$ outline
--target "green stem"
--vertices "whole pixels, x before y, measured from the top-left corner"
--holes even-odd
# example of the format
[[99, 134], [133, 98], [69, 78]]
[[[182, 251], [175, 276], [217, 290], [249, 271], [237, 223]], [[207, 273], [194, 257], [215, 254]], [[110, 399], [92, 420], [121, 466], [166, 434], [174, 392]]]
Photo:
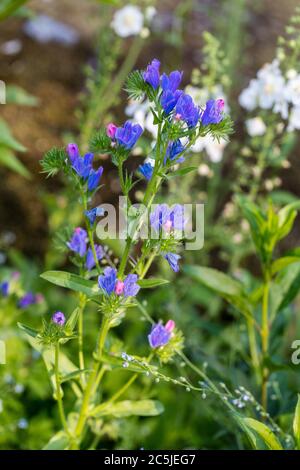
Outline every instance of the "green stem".
[[59, 367], [59, 342], [57, 342], [55, 346], [55, 359], [54, 370], [55, 374], [56, 392], [56, 396], [60, 418], [62, 425], [67, 435], [70, 436], [64, 410], [62, 399], [61, 388], [60, 384]]
[[258, 351], [257, 347], [256, 336], [255, 332], [254, 321], [250, 319], [247, 319], [247, 324], [248, 336], [250, 352], [252, 364], [256, 377], [257, 383], [259, 383], [260, 379], [260, 364]]
[[[86, 297], [84, 294], [80, 294], [79, 312], [78, 325], [78, 345], [79, 365], [80, 369], [84, 370], [85, 366], [83, 350], [83, 314], [84, 308], [86, 304]], [[83, 372], [80, 377], [81, 385], [84, 386], [85, 384], [85, 376]]]
[[[268, 319], [269, 301], [270, 281], [268, 275], [265, 276], [263, 293], [262, 306], [262, 325], [261, 329], [262, 349], [262, 359], [264, 360], [268, 353], [269, 339], [269, 317]], [[267, 368], [263, 366], [262, 373], [262, 405], [267, 412], [267, 387], [269, 372]]]

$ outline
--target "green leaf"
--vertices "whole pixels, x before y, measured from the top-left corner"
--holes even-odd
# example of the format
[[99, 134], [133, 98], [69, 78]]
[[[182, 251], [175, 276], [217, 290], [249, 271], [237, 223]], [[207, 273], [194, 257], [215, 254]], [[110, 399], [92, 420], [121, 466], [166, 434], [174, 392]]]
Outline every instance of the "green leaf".
[[198, 167], [187, 167], [177, 170], [173, 171], [169, 173], [168, 172], [167, 178], [169, 179], [173, 177], [179, 176], [183, 176], [189, 173], [198, 169]]
[[184, 272], [195, 280], [200, 282], [211, 289], [217, 292], [221, 295], [232, 296], [240, 296], [243, 292], [243, 288], [242, 284], [238, 281], [233, 279], [229, 276], [220, 271], [215, 269], [197, 266], [188, 265], [184, 267]]
[[60, 271], [48, 271], [41, 274], [42, 278], [58, 286], [64, 287], [73, 290], [77, 292], [81, 292], [89, 297], [93, 297], [97, 295], [101, 294], [101, 291], [96, 283], [92, 282], [94, 281], [87, 280], [77, 275], [66, 272]]
[[280, 443], [277, 438], [271, 430], [264, 424], [254, 419], [250, 418], [244, 418], [243, 420], [245, 424], [258, 434], [259, 436], [264, 442], [269, 449], [274, 450], [283, 450], [283, 449]]
[[15, 151], [24, 152], [26, 149], [23, 145], [18, 142], [12, 135], [8, 126], [4, 120], [0, 118], [0, 145], [3, 146], [8, 147]]
[[136, 283], [142, 288], [152, 288], [169, 283], [169, 281], [167, 280], [156, 278], [151, 278], [147, 279], [140, 280]]
[[30, 327], [29, 327], [22, 323], [18, 322], [17, 324], [20, 329], [28, 335], [34, 338], [36, 338], [39, 333], [38, 330], [33, 329]]
[[69, 445], [69, 441], [68, 437], [65, 432], [61, 431], [59, 431], [59, 432], [55, 434], [43, 448], [43, 450], [65, 450]]
[[22, 88], [18, 86], [14, 85], [9, 85], [6, 89], [6, 99], [7, 103], [18, 104], [18, 105], [29, 106], [37, 106], [38, 102], [38, 99], [34, 96], [28, 93]]
[[30, 172], [27, 169], [14, 154], [12, 150], [9, 148], [0, 144], [0, 164], [1, 164], [7, 167], [11, 170], [17, 173], [26, 178], [31, 178]]
[[68, 320], [67, 321], [65, 326], [65, 330], [69, 333], [72, 333], [75, 328], [79, 317], [80, 311], [79, 307], [78, 309], [77, 307], [72, 313]]
[[121, 402], [100, 405], [93, 410], [92, 410], [91, 414], [96, 417], [107, 416], [113, 416], [117, 418], [121, 418], [131, 416], [156, 416], [163, 413], [164, 409], [163, 405], [159, 401], [153, 400], [142, 400], [134, 401], [130, 400], [120, 401]]
[[3, 0], [1, 1], [0, 10], [0, 21], [5, 19], [11, 15], [19, 8], [29, 0]]
[[282, 270], [277, 274], [276, 279], [272, 282], [270, 292], [270, 314], [271, 320], [274, 318], [277, 312], [287, 307], [292, 301], [295, 297], [299, 291], [300, 285], [300, 263], [293, 263], [288, 266]]
[[276, 274], [277, 273], [291, 264], [298, 262], [300, 262], [300, 256], [285, 256], [280, 258], [279, 258], [273, 262], [271, 267], [272, 275]]
[[91, 369], [86, 368], [84, 369], [78, 369], [65, 375], [61, 378], [61, 383], [67, 382], [68, 381], [73, 380], [77, 378], [83, 374], [88, 373], [89, 373], [93, 370]]
[[300, 450], [300, 394], [298, 394], [298, 399], [295, 411], [293, 423], [293, 429], [294, 435], [297, 445], [298, 450]]

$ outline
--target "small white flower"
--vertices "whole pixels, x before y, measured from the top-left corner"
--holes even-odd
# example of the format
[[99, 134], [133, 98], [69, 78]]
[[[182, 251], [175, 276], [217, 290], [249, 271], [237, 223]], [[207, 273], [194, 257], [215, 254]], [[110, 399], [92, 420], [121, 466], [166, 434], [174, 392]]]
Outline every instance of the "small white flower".
[[132, 35], [136, 35], [140, 34], [143, 28], [144, 22], [144, 18], [142, 13], [139, 7], [132, 5], [128, 5], [115, 12], [111, 25], [117, 35], [124, 38]]
[[295, 106], [299, 106], [300, 104], [300, 75], [298, 74], [292, 78], [289, 79], [286, 86], [286, 93], [288, 97], [290, 102]]
[[257, 106], [259, 88], [259, 84], [257, 79], [252, 79], [249, 84], [249, 86], [242, 91], [239, 97], [239, 102], [242, 107], [247, 110], [250, 111], [254, 110]]
[[221, 139], [219, 142], [211, 136], [207, 134], [207, 136], [199, 138], [196, 142], [191, 148], [192, 151], [196, 153], [201, 152], [202, 150], [206, 151], [209, 158], [213, 163], [217, 163], [221, 161], [223, 157], [223, 153], [226, 146], [228, 142], [225, 139]]
[[249, 119], [245, 122], [247, 130], [248, 133], [251, 137], [264, 135], [266, 130], [266, 126], [264, 122], [261, 117], [254, 117], [256, 118]]
[[293, 108], [290, 114], [289, 123], [287, 129], [288, 132], [291, 132], [295, 130], [296, 129], [300, 129], [300, 106]]
[[157, 13], [157, 11], [155, 7], [153, 6], [148, 6], [145, 11], [145, 18], [147, 22], [151, 23], [156, 15]]

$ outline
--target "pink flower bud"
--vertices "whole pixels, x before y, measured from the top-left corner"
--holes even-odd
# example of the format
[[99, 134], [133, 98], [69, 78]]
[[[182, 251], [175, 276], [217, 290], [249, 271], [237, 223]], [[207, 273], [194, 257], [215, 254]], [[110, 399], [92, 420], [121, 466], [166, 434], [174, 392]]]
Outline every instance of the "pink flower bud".
[[115, 292], [117, 295], [121, 295], [123, 293], [124, 289], [124, 282], [119, 280], [117, 280], [115, 287]]
[[164, 227], [166, 231], [170, 231], [172, 227], [172, 222], [173, 221], [169, 220], [164, 224]]
[[111, 138], [112, 139], [114, 139], [116, 133], [117, 127], [114, 123], [110, 123], [106, 126], [106, 130], [107, 136]]
[[79, 151], [78, 146], [74, 143], [69, 143], [66, 149], [68, 154], [71, 161], [72, 163], [79, 155]]
[[181, 114], [177, 113], [174, 118], [175, 118], [176, 121], [180, 121], [182, 117]]
[[223, 111], [225, 104], [225, 103], [223, 99], [218, 99], [217, 102], [217, 106], [220, 112]]
[[168, 321], [165, 326], [165, 329], [169, 332], [171, 333], [174, 329], [175, 327], [175, 322], [172, 320], [168, 320]]

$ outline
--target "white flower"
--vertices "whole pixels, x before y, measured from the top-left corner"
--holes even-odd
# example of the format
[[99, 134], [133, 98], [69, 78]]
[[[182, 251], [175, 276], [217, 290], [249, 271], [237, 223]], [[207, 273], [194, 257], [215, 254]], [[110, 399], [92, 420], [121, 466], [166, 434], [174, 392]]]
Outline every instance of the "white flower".
[[248, 133], [251, 137], [264, 135], [266, 130], [266, 126], [264, 122], [261, 117], [254, 117], [256, 118], [249, 119], [245, 122], [247, 130]]
[[242, 91], [239, 97], [239, 102], [241, 106], [245, 109], [249, 111], [251, 111], [255, 109], [257, 105], [259, 89], [259, 84], [257, 79], [252, 79], [249, 84], [249, 86]]
[[294, 131], [296, 129], [300, 129], [300, 106], [293, 108], [290, 114], [289, 123], [287, 129], [288, 132]]
[[295, 106], [299, 106], [300, 104], [300, 75], [298, 74], [288, 80], [286, 87], [286, 92], [290, 102]]
[[206, 135], [205, 137], [200, 137], [196, 142], [191, 148], [192, 152], [198, 153], [204, 150], [207, 152], [208, 156], [213, 163], [217, 163], [221, 161], [223, 157], [223, 153], [226, 146], [228, 142], [224, 139], [220, 139], [219, 142], [210, 135]]
[[188, 85], [185, 89], [185, 92], [191, 96], [193, 100], [196, 105], [204, 107], [204, 106], [209, 99], [218, 99], [222, 98], [224, 101], [224, 112], [228, 114], [230, 110], [227, 99], [224, 92], [222, 85], [218, 84], [213, 87], [213, 88], [209, 90], [206, 88], [200, 88], [192, 85]]
[[139, 7], [132, 5], [128, 5], [115, 12], [111, 25], [117, 35], [124, 38], [133, 35], [138, 35], [142, 30], [144, 23], [144, 18], [142, 13]]
[[149, 108], [149, 103], [147, 100], [141, 103], [140, 101], [131, 100], [125, 110], [126, 115], [133, 118], [134, 121], [137, 122], [145, 129], [155, 138], [158, 130], [156, 125], [154, 125], [153, 120], [153, 116]]
[[284, 77], [282, 76], [278, 61], [274, 60], [271, 64], [265, 64], [257, 73], [259, 89], [258, 104], [263, 109], [271, 109], [276, 102], [278, 98], [282, 97], [282, 91], [284, 87], [285, 83]]
[[155, 7], [153, 6], [148, 6], [145, 11], [145, 17], [146, 21], [150, 23], [152, 22], [154, 18], [157, 13], [157, 11]]

